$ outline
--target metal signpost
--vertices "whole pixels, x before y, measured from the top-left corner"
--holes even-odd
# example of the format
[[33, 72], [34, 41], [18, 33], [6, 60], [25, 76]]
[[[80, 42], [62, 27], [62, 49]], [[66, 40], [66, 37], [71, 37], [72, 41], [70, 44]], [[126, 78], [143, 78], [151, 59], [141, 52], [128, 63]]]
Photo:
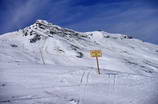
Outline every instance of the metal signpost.
[[98, 57], [102, 57], [102, 51], [100, 50], [92, 50], [90, 51], [91, 57], [96, 57], [97, 66], [98, 72], [98, 74], [102, 74], [100, 72], [99, 66], [99, 62]]

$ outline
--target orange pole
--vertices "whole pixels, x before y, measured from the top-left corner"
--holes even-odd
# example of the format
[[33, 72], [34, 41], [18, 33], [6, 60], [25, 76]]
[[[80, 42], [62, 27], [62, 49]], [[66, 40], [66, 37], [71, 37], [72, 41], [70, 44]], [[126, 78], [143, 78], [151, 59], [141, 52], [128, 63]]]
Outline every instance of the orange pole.
[[96, 58], [97, 64], [98, 74], [102, 74], [100, 72], [99, 65], [99, 61], [97, 55]]

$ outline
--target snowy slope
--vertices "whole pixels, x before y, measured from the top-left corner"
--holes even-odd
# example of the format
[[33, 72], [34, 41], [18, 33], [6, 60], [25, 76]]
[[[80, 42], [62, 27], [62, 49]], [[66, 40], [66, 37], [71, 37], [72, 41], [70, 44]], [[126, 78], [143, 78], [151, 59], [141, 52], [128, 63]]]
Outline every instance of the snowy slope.
[[[126, 35], [108, 33], [103, 31], [83, 32], [76, 32], [76, 31], [60, 27], [43, 20], [37, 20], [34, 24], [19, 31], [0, 35], [0, 71], [1, 75], [0, 84], [0, 103], [27, 104], [33, 103], [42, 104], [112, 104], [157, 104], [156, 99], [158, 93], [157, 89], [158, 83], [157, 77], [158, 73], [158, 46], [156, 45], [144, 42]], [[90, 57], [89, 51], [95, 49], [102, 50], [104, 56], [99, 59], [101, 70], [101, 75], [96, 74], [96, 65], [95, 58]]]

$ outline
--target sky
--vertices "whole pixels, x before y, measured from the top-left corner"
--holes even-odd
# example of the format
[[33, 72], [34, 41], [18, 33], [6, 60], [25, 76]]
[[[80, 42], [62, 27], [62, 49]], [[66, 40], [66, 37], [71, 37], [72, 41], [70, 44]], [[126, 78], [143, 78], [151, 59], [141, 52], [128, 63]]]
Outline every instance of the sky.
[[126, 34], [145, 41], [151, 43], [158, 44], [158, 0], [0, 0], [0, 34], [8, 32], [17, 31], [15, 30], [21, 29], [32, 24], [39, 19], [47, 20], [47, 21], [60, 26], [73, 29], [77, 31], [84, 32], [90, 31], [101, 30], [112, 33], [117, 33]]

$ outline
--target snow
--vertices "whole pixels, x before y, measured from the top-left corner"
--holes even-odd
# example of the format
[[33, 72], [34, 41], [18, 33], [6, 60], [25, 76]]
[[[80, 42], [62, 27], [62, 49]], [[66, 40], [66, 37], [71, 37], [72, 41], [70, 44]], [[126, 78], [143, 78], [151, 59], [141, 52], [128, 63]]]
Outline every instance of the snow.
[[74, 103], [78, 101], [82, 104], [90, 104], [88, 103], [95, 104], [107, 103], [118, 104], [150, 104], [157, 104], [154, 101], [157, 96], [157, 79], [153, 77], [146, 77], [138, 75], [131, 74], [118, 72], [114, 72], [104, 69], [101, 75], [97, 75], [95, 68], [87, 67], [77, 67], [63, 66], [47, 65], [35, 64], [37, 65], [31, 64], [20, 65], [10, 64], [5, 65], [1, 65], [1, 79], [5, 85], [3, 88], [1, 85], [1, 92], [0, 94], [1, 98], [0, 102], [5, 104], [8, 103], [19, 104], [23, 103], [24, 104], [36, 103], [47, 104], [47, 103], [68, 104]]
[[[158, 46], [153, 44], [147, 43], [137, 39], [127, 37], [126, 35], [117, 34], [113, 34], [101, 31], [86, 32], [84, 33], [62, 28], [42, 20], [38, 20], [36, 23], [19, 31], [5, 34], [0, 36], [0, 104], [157, 104], [158, 90], [158, 51]], [[103, 57], [99, 57], [99, 60], [101, 75], [97, 75], [96, 62], [95, 58], [91, 57], [89, 51], [93, 49], [98, 49], [103, 51]], [[33, 44], [29, 41], [33, 39]], [[39, 39], [37, 39], [36, 35], [38, 35]]]

